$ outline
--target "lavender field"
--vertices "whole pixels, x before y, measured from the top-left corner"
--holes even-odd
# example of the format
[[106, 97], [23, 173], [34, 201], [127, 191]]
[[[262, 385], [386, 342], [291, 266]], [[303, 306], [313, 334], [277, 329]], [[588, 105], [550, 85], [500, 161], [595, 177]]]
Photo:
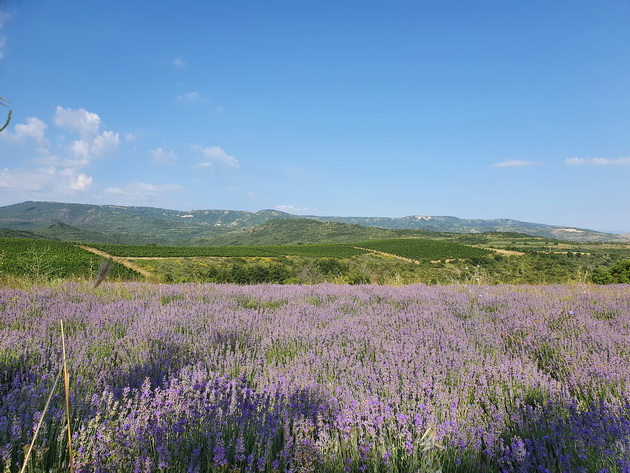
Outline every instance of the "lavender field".
[[[403, 286], [274, 286], [106, 284], [96, 289], [68, 282], [60, 288], [0, 289], [0, 471], [18, 473], [61, 366], [60, 319], [64, 320], [71, 385], [71, 411], [75, 470], [79, 472], [438, 472], [630, 472], [630, 286]], [[69, 471], [63, 388], [58, 384], [25, 471]]]

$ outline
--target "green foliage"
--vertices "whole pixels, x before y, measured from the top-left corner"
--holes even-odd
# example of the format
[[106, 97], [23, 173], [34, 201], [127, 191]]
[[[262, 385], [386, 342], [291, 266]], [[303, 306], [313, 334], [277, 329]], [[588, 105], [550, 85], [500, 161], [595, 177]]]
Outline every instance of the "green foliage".
[[[490, 233], [467, 235], [434, 233], [431, 239], [413, 237], [413, 231], [405, 231], [409, 238], [382, 239], [361, 242], [241, 246], [161, 246], [157, 244], [135, 245], [120, 245], [97, 243], [89, 245], [107, 253], [124, 258], [138, 258], [132, 262], [155, 275], [156, 279], [169, 283], [191, 281], [246, 284], [272, 283], [281, 284], [314, 284], [328, 282], [343, 284], [479, 284], [548, 284], [592, 281], [599, 284], [627, 282], [627, 263], [630, 253], [628, 245], [608, 243], [584, 243], [579, 245], [520, 234]], [[72, 244], [57, 241], [17, 238], [3, 239], [0, 232], [0, 241], [21, 241], [18, 251], [11, 251], [9, 243], [0, 243], [0, 272], [5, 275], [16, 274], [39, 278], [88, 277], [98, 271], [99, 257], [85, 252]], [[62, 270], [72, 262], [72, 256], [52, 256], [58, 244], [90, 260], [78, 265], [84, 269]], [[357, 226], [315, 222], [314, 231], [324, 226], [332, 233]], [[268, 227], [278, 230], [294, 229], [300, 226], [300, 220], [278, 222]], [[117, 265], [112, 277], [117, 279], [138, 277], [131, 271]], [[412, 259], [421, 263], [416, 264], [358, 248], [364, 247]], [[74, 228], [58, 224], [48, 228], [70, 236]], [[38, 234], [21, 231], [10, 231], [4, 235], [34, 237]], [[490, 248], [503, 250], [510, 248], [519, 253], [497, 253]], [[467, 246], [474, 243], [486, 248]]]
[[235, 247], [200, 247], [174, 246], [140, 245], [104, 244], [90, 244], [90, 246], [115, 256], [124, 257], [246, 257], [277, 256], [277, 252], [270, 251], [262, 247], [241, 246]]
[[218, 247], [196, 246], [184, 247], [147, 245], [91, 244], [90, 246], [115, 256], [126, 257], [249, 257], [298, 256], [333, 257], [347, 257], [364, 253], [366, 250], [360, 250], [347, 245], [333, 244], [278, 245], [272, 246], [230, 246]]
[[318, 260], [317, 265], [318, 269], [325, 275], [340, 275], [345, 273], [349, 270], [349, 265], [341, 262], [337, 259], [333, 258], [325, 258]]
[[[320, 243], [350, 243], [355, 241], [414, 236], [459, 241], [464, 244], [485, 245], [496, 240], [515, 241], [517, 246], [522, 246], [526, 237], [531, 241], [526, 244], [533, 246], [561, 246], [569, 240], [577, 242], [629, 242], [627, 237], [582, 229], [578, 232], [566, 232], [552, 226], [506, 220], [468, 220], [451, 217], [442, 217], [425, 219], [414, 217], [392, 218], [360, 217], [299, 217], [272, 210], [254, 212], [219, 210], [196, 210], [187, 212], [147, 207], [134, 207], [46, 202], [24, 202], [0, 208], [0, 227], [32, 231], [64, 240], [114, 243], [216, 246], [294, 244], [299, 242]], [[67, 226], [59, 226], [60, 221]]]
[[325, 257], [338, 258], [349, 257], [365, 253], [367, 251], [355, 248], [349, 245], [339, 244], [306, 244], [302, 245], [284, 245], [260, 247], [266, 251], [273, 252], [280, 255], [293, 256], [304, 256]]
[[[85, 278], [92, 278], [99, 269], [101, 258], [71, 243], [45, 240], [16, 238], [0, 238], [0, 274], [4, 276], [24, 276], [38, 280], [45, 280], [76, 277]], [[135, 279], [135, 273], [121, 265], [114, 263], [111, 275], [114, 279]]]
[[630, 259], [618, 262], [608, 269], [603, 268], [599, 268], [592, 274], [592, 281], [597, 284], [630, 284]]
[[406, 239], [398, 239], [378, 240], [358, 243], [357, 246], [368, 248], [416, 260], [428, 260], [461, 259], [484, 256], [491, 252], [488, 250], [449, 242], [427, 239], [410, 238]]

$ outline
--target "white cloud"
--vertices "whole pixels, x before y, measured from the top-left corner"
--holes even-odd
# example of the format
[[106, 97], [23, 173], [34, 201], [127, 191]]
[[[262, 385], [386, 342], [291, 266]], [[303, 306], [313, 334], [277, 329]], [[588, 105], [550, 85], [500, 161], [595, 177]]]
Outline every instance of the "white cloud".
[[25, 124], [16, 124], [14, 127], [14, 133], [8, 136], [16, 140], [27, 139], [34, 139], [39, 145], [46, 145], [47, 141], [45, 137], [45, 132], [47, 125], [45, 122], [35, 117], [28, 117]]
[[97, 134], [100, 127], [100, 118], [98, 114], [92, 113], [82, 108], [75, 110], [69, 109], [65, 109], [61, 106], [57, 106], [54, 121], [55, 125], [62, 128], [79, 133], [79, 134], [83, 139], [92, 138]]
[[611, 159], [609, 158], [579, 158], [575, 157], [565, 159], [564, 163], [570, 165], [597, 165], [601, 166], [618, 165], [630, 165], [630, 157], [623, 157]]
[[[2, 29], [7, 21], [9, 20], [11, 16], [8, 12], [2, 11], [0, 9], [0, 29]], [[4, 52], [6, 45], [6, 38], [4, 35], [0, 35], [0, 60], [4, 58]]]
[[178, 160], [178, 156], [172, 150], [167, 152], [160, 148], [155, 149], [148, 152], [151, 154], [153, 163], [157, 165], [172, 165]]
[[106, 188], [105, 193], [114, 198], [118, 197], [122, 203], [128, 203], [143, 204], [156, 202], [164, 199], [165, 195], [183, 191], [185, 188], [179, 185], [173, 184], [158, 185], [141, 182], [131, 182], [121, 186], [115, 187], [110, 187]]
[[73, 154], [80, 159], [80, 163], [85, 164], [89, 163], [90, 159], [90, 146], [88, 142], [84, 140], [78, 140], [73, 142], [70, 148]]
[[0, 10], [0, 29], [3, 28], [6, 23], [11, 17], [11, 16], [8, 12]]
[[190, 92], [185, 94], [179, 95], [178, 94], [176, 98], [178, 102], [183, 103], [196, 103], [201, 101], [201, 95], [196, 92]]
[[11, 200], [57, 200], [80, 199], [84, 196], [96, 197], [92, 191], [96, 185], [93, 178], [85, 170], [95, 158], [106, 156], [116, 152], [122, 139], [119, 134], [109, 130], [101, 131], [101, 117], [84, 109], [67, 109], [57, 106], [54, 116], [54, 123], [72, 137], [59, 135], [60, 130], [56, 129], [51, 133], [47, 123], [37, 117], [28, 117], [24, 123], [17, 123], [10, 132], [2, 133], [0, 139], [9, 141], [15, 146], [13, 167], [0, 170], [0, 195], [11, 195]]
[[103, 133], [95, 138], [92, 144], [92, 153], [97, 156], [103, 156], [114, 152], [117, 150], [120, 143], [120, 139], [119, 134], [111, 131], [104, 131]]
[[539, 164], [539, 163], [535, 161], [513, 160], [506, 160], [501, 162], [493, 164], [493, 167], [523, 167], [535, 165]]
[[227, 154], [220, 146], [212, 146], [203, 148], [199, 146], [193, 146], [194, 149], [201, 152], [205, 160], [198, 165], [201, 167], [212, 167], [216, 162], [226, 167], [238, 167], [239, 163], [236, 158]]
[[81, 139], [75, 141], [70, 145], [70, 149], [74, 156], [79, 158], [78, 165], [87, 165], [94, 157], [101, 157], [116, 152], [120, 143], [120, 135], [111, 131], [104, 131], [99, 134], [101, 120], [98, 114], [90, 112], [82, 108], [74, 110], [57, 106], [54, 122], [58, 127], [78, 133]]
[[36, 198], [46, 200], [59, 200], [88, 190], [92, 183], [92, 178], [71, 168], [61, 169], [51, 166], [46, 168], [28, 169], [21, 168], [15, 169], [4, 169], [0, 171], [0, 189], [8, 191], [13, 199], [22, 198], [26, 200]]
[[181, 58], [179, 57], [175, 57], [172, 62], [173, 66], [179, 68], [183, 68], [186, 66], [186, 62]]
[[304, 208], [299, 208], [292, 205], [283, 204], [279, 204], [274, 207], [276, 210], [288, 213], [297, 214], [302, 214], [310, 212], [314, 211], [312, 210], [314, 209]]
[[65, 169], [61, 174], [65, 176], [70, 178], [69, 187], [70, 189], [78, 191], [86, 191], [91, 186], [93, 181], [92, 177], [87, 176], [86, 174], [82, 173], [75, 175], [75, 171], [71, 169]]
[[101, 157], [113, 153], [117, 150], [120, 143], [120, 138], [118, 133], [114, 133], [110, 131], [106, 131], [101, 134], [96, 136], [93, 140], [87, 140], [83, 139], [74, 141], [70, 147], [72, 153], [80, 160], [75, 164], [80, 165], [88, 165], [92, 159], [96, 157]]

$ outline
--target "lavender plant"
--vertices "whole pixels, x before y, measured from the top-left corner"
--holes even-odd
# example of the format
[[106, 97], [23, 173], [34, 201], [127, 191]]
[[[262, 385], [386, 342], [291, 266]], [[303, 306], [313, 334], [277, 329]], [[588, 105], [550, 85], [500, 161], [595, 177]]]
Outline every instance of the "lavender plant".
[[42, 422], [28, 469], [32, 471], [68, 471], [69, 458], [63, 394], [54, 394], [43, 422], [42, 413], [61, 363], [58, 320], [64, 320], [68, 369], [70, 373], [70, 420], [76, 472], [165, 471], [370, 472], [630, 472], [630, 289], [626, 286], [472, 286], [275, 286], [103, 284], [96, 288], [71, 282], [60, 288], [0, 289], [0, 469], [7, 472], [19, 472], [36, 426]]

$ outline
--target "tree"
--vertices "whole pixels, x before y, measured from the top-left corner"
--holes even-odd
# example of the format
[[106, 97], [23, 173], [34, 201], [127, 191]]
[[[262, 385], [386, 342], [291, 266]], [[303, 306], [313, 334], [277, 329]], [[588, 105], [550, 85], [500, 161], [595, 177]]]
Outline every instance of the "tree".
[[598, 268], [593, 274], [592, 279], [596, 284], [611, 284], [615, 283], [630, 284], [630, 260], [626, 260], [618, 262], [609, 269]]
[[[8, 125], [11, 119], [12, 111], [10, 108], [8, 111], [8, 116], [6, 121], [4, 125], [0, 128], [0, 132], [2, 132]], [[10, 103], [10, 101], [2, 97], [0, 97], [0, 105], [4, 106], [4, 107], [8, 108], [7, 103]]]
[[626, 261], [621, 261], [617, 263], [611, 268], [610, 272], [614, 281], [618, 283], [630, 284], [630, 260], [624, 260]]

